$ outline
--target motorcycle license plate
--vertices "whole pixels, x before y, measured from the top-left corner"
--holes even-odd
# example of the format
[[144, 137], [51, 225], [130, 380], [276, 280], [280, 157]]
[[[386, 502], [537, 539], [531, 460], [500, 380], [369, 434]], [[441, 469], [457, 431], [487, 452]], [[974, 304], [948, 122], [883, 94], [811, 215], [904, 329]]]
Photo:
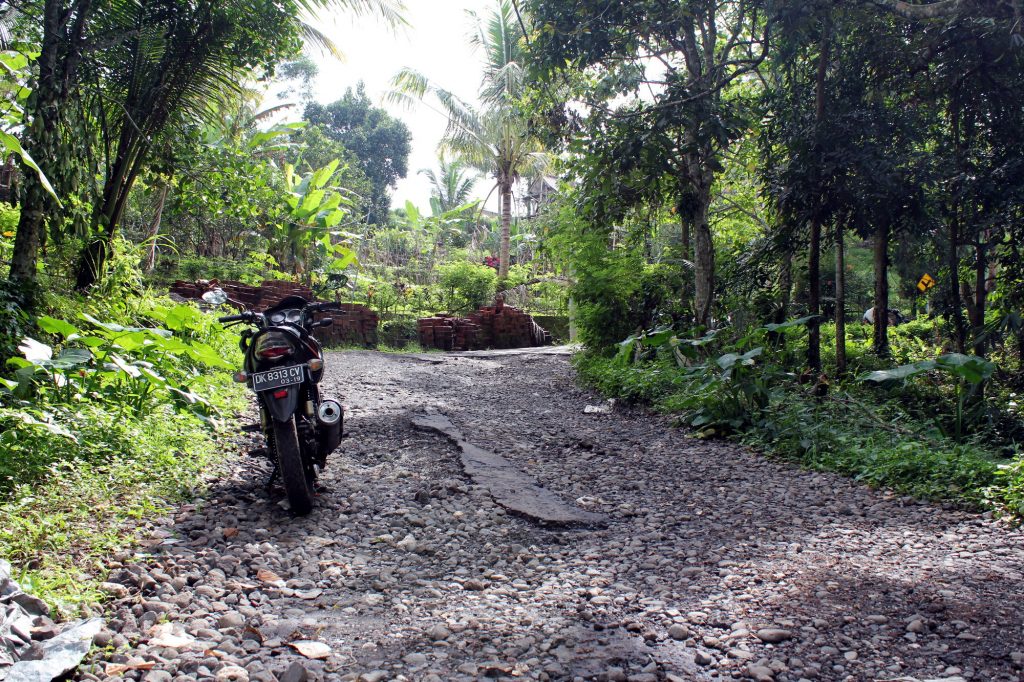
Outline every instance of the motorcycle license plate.
[[251, 375], [253, 391], [260, 392], [302, 383], [304, 379], [304, 365], [297, 365], [295, 366], [285, 367], [263, 372], [258, 372]]

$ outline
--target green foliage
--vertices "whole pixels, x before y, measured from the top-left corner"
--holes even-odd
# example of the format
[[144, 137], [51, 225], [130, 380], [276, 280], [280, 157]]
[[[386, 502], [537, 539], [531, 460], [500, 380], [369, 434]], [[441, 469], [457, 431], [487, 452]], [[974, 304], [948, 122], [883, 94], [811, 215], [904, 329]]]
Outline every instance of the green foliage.
[[27, 332], [29, 327], [29, 317], [26, 311], [28, 304], [28, 296], [24, 287], [10, 280], [0, 280], [0, 363], [4, 362], [16, 353], [18, 344]]
[[443, 292], [445, 309], [451, 312], [467, 313], [489, 304], [495, 295], [497, 275], [494, 269], [486, 266], [465, 262], [455, 262], [438, 267], [439, 279], [439, 286]]
[[275, 236], [281, 243], [292, 264], [296, 274], [307, 271], [311, 247], [315, 247], [318, 258], [326, 272], [341, 273], [356, 262], [356, 253], [351, 247], [352, 235], [337, 229], [348, 215], [352, 200], [343, 188], [330, 184], [338, 171], [340, 161], [335, 159], [323, 167], [304, 175], [297, 173], [294, 166], [286, 164], [284, 171], [284, 190], [283, 199], [286, 206], [285, 218], [277, 227]]
[[683, 288], [686, 278], [678, 269], [665, 262], [646, 263], [644, 255], [644, 233], [647, 223], [637, 220], [618, 230], [603, 231], [589, 228], [576, 216], [571, 195], [556, 203], [548, 217], [550, 234], [543, 249], [565, 263], [575, 280], [570, 293], [577, 306], [577, 323], [581, 342], [598, 352], [606, 352], [625, 337], [639, 331], [683, 317]]
[[[732, 336], [726, 329], [694, 339], [681, 338], [670, 328], [659, 328], [631, 336], [619, 344], [616, 356], [608, 358], [592, 352], [577, 356], [575, 363], [582, 380], [607, 395], [652, 406], [678, 416], [680, 423], [697, 430], [699, 437], [732, 437], [813, 468], [838, 471], [874, 486], [882, 486], [928, 498], [955, 500], [973, 507], [988, 503], [1020, 514], [1024, 475], [1019, 454], [1006, 453], [993, 438], [986, 421], [968, 416], [992, 413], [993, 406], [971, 391], [990, 379], [996, 370], [994, 364], [981, 358], [951, 354], [894, 369], [867, 372], [859, 382], [839, 385], [823, 396], [815, 397], [816, 389], [788, 370], [802, 354], [799, 346], [811, 317], [771, 324]], [[942, 373], [925, 389], [916, 394], [903, 385], [906, 379], [934, 371]], [[903, 338], [929, 337], [932, 330], [924, 325], [909, 329]], [[891, 387], [889, 393], [870, 389], [865, 381]], [[954, 397], [952, 410], [948, 409], [947, 393]]]
[[170, 272], [163, 270], [159, 274], [173, 274], [173, 279], [181, 279], [191, 281], [202, 279], [217, 279], [223, 281], [238, 281], [252, 285], [258, 285], [267, 280], [284, 279], [292, 279], [292, 275], [279, 269], [279, 265], [272, 255], [258, 251], [250, 251], [244, 259], [233, 259], [192, 256], [181, 257], [174, 263], [175, 269]]
[[373, 107], [363, 85], [360, 81], [355, 90], [349, 87], [341, 99], [327, 105], [312, 103], [305, 108], [305, 118], [322, 129], [327, 136], [340, 143], [360, 160], [362, 171], [373, 185], [367, 223], [385, 225], [390, 201], [389, 191], [399, 179], [406, 176], [411, 137], [405, 124], [389, 115], [384, 109]]
[[5, 158], [12, 155], [17, 156], [26, 167], [35, 173], [35, 177], [48, 194], [59, 203], [60, 200], [46, 175], [16, 135], [17, 129], [23, 126], [25, 118], [25, 106], [31, 94], [28, 84], [32, 71], [32, 64], [38, 55], [34, 53], [34, 47], [19, 46], [24, 49], [10, 49], [0, 50], [0, 65], [5, 77], [0, 78], [0, 100], [5, 104], [0, 111], [0, 147]]
[[190, 390], [189, 381], [197, 375], [200, 367], [227, 369], [232, 367], [214, 348], [185, 334], [179, 334], [201, 319], [201, 314], [191, 306], [179, 305], [172, 308], [152, 307], [149, 312], [150, 317], [162, 317], [167, 329], [150, 327], [125, 327], [119, 324], [100, 321], [83, 312], [82, 317], [87, 324], [80, 328], [63, 320], [42, 316], [35, 321], [41, 330], [56, 337], [63, 347], [56, 355], [52, 347], [26, 336], [19, 347], [23, 357], [9, 358], [8, 365], [15, 367], [16, 381], [4, 380], [4, 384], [19, 400], [32, 400], [46, 404], [75, 404], [94, 400], [123, 415], [126, 410], [137, 419], [160, 404], [167, 403], [191, 410], [207, 418], [214, 414], [208, 401]]
[[[137, 420], [126, 419], [88, 402], [41, 414], [33, 410], [0, 407], [0, 422], [5, 456], [0, 469], [0, 553], [14, 563], [23, 587], [49, 601], [70, 617], [78, 603], [95, 603], [101, 598], [95, 586], [104, 574], [101, 558], [131, 545], [137, 533], [138, 520], [166, 511], [170, 503], [192, 497], [200, 488], [200, 473], [216, 459], [218, 451], [208, 428], [196, 419], [161, 407]], [[225, 393], [216, 401], [237, 408], [243, 402]], [[46, 426], [30, 425], [26, 418], [49, 420]], [[74, 435], [70, 436], [54, 430], [58, 423]]]
[[889, 385], [935, 370], [939, 370], [955, 378], [955, 388], [956, 404], [954, 437], [959, 442], [963, 436], [966, 427], [977, 423], [984, 411], [980, 409], [983, 405], [980, 401], [974, 400], [975, 410], [968, 410], [969, 402], [978, 396], [982, 384], [990, 379], [996, 370], [996, 364], [979, 357], [953, 353], [940, 356], [934, 360], [925, 360], [887, 370], [879, 370], [863, 375], [860, 381], [870, 381], [878, 384]]
[[199, 486], [199, 472], [214, 459], [219, 414], [244, 407], [243, 391], [228, 375], [240, 361], [236, 337], [195, 307], [122, 291], [119, 298], [86, 303], [81, 299], [47, 294], [42, 303], [54, 314], [22, 319], [25, 334], [19, 339], [19, 355], [9, 359], [5, 377], [0, 373], [0, 512], [0, 554], [10, 558], [23, 573], [23, 584], [50, 600], [71, 603], [96, 601], [94, 582], [83, 575], [100, 556], [131, 542], [134, 519], [162, 511], [169, 502], [191, 493]]
[[399, 316], [382, 322], [380, 332], [381, 344], [387, 347], [402, 348], [418, 340], [417, 331], [417, 318], [413, 316]]
[[996, 473], [996, 484], [991, 487], [988, 492], [989, 501], [998, 506], [1003, 507], [1010, 513], [1019, 517], [1024, 517], [1024, 455], [1019, 453], [1011, 463], [1000, 465]]

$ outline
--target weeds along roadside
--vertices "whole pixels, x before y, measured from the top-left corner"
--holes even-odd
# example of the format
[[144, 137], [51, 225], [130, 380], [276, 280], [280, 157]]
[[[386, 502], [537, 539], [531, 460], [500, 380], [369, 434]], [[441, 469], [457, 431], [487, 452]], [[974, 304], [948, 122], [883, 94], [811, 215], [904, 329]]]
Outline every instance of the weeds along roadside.
[[11, 560], [21, 586], [47, 600], [68, 616], [88, 611], [103, 599], [99, 589], [105, 559], [132, 546], [146, 522], [166, 512], [173, 504], [195, 497], [203, 488], [204, 475], [229, 449], [223, 420], [246, 407], [244, 388], [232, 381], [230, 374], [241, 363], [236, 336], [224, 330], [211, 315], [148, 293], [123, 294], [83, 298], [46, 293], [37, 309], [49, 313], [6, 320], [0, 388], [0, 558]]
[[[979, 374], [994, 371], [994, 364], [965, 356], [945, 355], [922, 339], [923, 331], [913, 327], [893, 335], [896, 361], [912, 362], [894, 370], [892, 360], [881, 360], [870, 353], [868, 338], [849, 343], [852, 370], [844, 381], [832, 379], [824, 398], [814, 398], [816, 382], [789, 369], [800, 366], [806, 336], [801, 319], [782, 325], [768, 325], [738, 335], [685, 339], [666, 329], [633, 336], [620, 344], [615, 357], [587, 351], [573, 360], [582, 382], [606, 395], [675, 415], [680, 426], [692, 429], [697, 438], [729, 438], [811, 469], [839, 472], [869, 485], [932, 500], [956, 503], [972, 509], [991, 509], [1019, 519], [1024, 516], [1024, 462], [1020, 448], [1020, 415], [1002, 387]], [[826, 324], [822, 337], [833, 333]]]

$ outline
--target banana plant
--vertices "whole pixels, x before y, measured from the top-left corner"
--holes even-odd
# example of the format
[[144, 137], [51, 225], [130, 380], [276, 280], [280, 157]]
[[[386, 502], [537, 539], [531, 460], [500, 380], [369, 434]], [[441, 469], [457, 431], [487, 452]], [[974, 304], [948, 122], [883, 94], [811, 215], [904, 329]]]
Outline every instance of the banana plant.
[[325, 166], [305, 175], [298, 173], [294, 165], [286, 164], [284, 168], [284, 200], [286, 215], [284, 222], [278, 226], [277, 235], [292, 262], [294, 273], [299, 274], [305, 272], [310, 250], [315, 246], [321, 256], [329, 263], [327, 270], [331, 272], [341, 272], [356, 262], [356, 255], [350, 244], [357, 236], [337, 229], [349, 214], [354, 202], [344, 188], [328, 185], [339, 169], [340, 161], [334, 160]]

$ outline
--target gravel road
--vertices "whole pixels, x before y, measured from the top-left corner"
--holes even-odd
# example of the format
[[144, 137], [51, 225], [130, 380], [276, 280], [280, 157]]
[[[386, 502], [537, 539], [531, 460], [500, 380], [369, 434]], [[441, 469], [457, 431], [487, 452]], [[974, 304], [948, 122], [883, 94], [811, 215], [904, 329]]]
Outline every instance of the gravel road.
[[[1024, 535], [979, 515], [943, 509], [765, 459], [734, 445], [692, 440], [659, 417], [620, 407], [610, 414], [584, 414], [601, 400], [577, 388], [566, 357], [552, 354], [402, 356], [354, 352], [329, 354], [327, 390], [347, 405], [347, 437], [322, 478], [324, 489], [311, 516], [293, 519], [282, 507], [280, 490], [268, 496], [261, 487], [268, 469], [261, 459], [234, 456], [201, 503], [184, 506], [155, 526], [147, 546], [110, 566], [108, 628], [97, 637], [107, 652], [80, 671], [79, 679], [194, 680], [632, 680], [1021, 680], [1024, 661]], [[437, 434], [414, 430], [409, 419], [427, 408], [444, 414], [476, 445], [501, 455], [561, 499], [608, 519], [601, 527], [555, 527], [509, 513], [462, 473], [456, 446]], [[255, 436], [242, 436], [239, 445], [256, 447]]]

